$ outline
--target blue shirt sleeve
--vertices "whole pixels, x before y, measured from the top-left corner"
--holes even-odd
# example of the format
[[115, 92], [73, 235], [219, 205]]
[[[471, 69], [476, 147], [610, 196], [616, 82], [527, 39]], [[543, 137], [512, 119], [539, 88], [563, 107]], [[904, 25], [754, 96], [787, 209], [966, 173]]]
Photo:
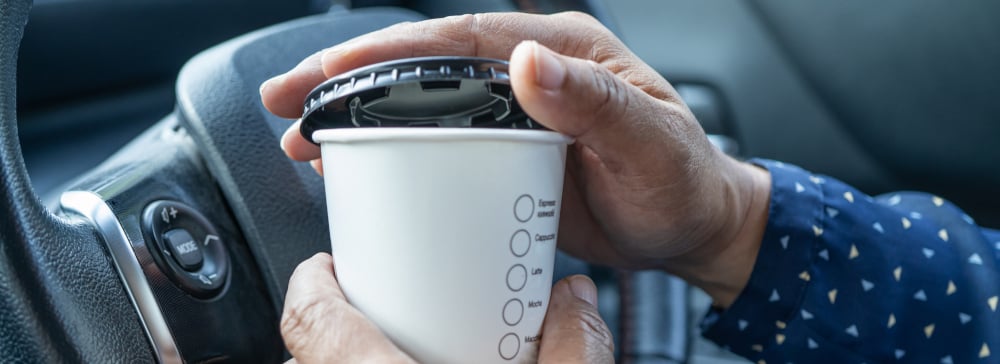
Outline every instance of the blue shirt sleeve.
[[940, 197], [916, 192], [897, 192], [873, 198], [833, 178], [815, 175], [790, 165], [772, 161], [753, 160], [770, 171], [773, 181], [768, 224], [750, 281], [733, 305], [723, 312], [711, 311], [702, 323], [703, 335], [728, 349], [757, 363], [876, 363], [909, 362], [958, 363], [1000, 362], [1000, 301], [1000, 232], [979, 227], [971, 217]]

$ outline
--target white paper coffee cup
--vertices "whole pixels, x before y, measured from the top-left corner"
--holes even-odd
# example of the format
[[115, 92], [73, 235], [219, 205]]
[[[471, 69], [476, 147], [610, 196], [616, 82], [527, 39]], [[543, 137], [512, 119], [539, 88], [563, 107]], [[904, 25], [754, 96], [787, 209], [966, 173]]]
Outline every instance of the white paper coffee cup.
[[564, 176], [566, 146], [572, 139], [551, 131], [461, 128], [354, 128], [318, 130], [313, 137], [321, 146], [335, 270], [346, 297], [398, 345], [418, 361], [430, 363], [518, 363], [535, 361], [541, 338], [541, 326], [549, 301]]

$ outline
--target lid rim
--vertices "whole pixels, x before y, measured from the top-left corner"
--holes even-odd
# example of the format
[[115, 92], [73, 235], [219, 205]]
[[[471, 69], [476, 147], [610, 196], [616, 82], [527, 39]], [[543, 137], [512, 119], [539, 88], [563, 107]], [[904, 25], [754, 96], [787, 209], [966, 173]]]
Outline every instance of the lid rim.
[[[299, 133], [314, 145], [319, 143], [312, 137], [318, 131], [337, 128], [363, 128], [406, 127], [411, 123], [426, 124], [435, 121], [442, 121], [436, 125], [441, 128], [476, 129], [480, 128], [511, 129], [530, 129], [547, 130], [543, 125], [533, 122], [520, 108], [510, 89], [507, 61], [487, 58], [446, 56], [442, 57], [422, 57], [392, 60], [361, 67], [330, 78], [312, 90], [306, 98]], [[502, 97], [506, 106], [506, 112], [489, 113], [495, 102], [462, 110], [448, 109], [450, 96], [422, 98], [428, 91], [412, 95], [402, 94], [402, 98], [390, 97], [389, 90], [402, 85], [421, 84], [421, 88], [427, 83], [461, 81], [460, 88], [455, 89], [458, 100], [469, 101], [470, 92], [482, 92], [480, 88], [474, 87], [466, 88], [466, 79], [483, 82], [488, 93]], [[356, 102], [366, 103], [370, 100], [392, 101], [400, 112], [372, 113], [366, 106], [356, 107]], [[411, 108], [415, 108], [414, 117], [407, 117]], [[411, 90], [411, 88], [402, 88], [398, 90]], [[440, 111], [442, 115], [433, 114]]]
[[519, 129], [460, 128], [424, 128], [390, 127], [388, 128], [339, 128], [318, 130], [311, 136], [321, 145], [326, 143], [339, 144], [347, 144], [392, 141], [414, 142], [429, 141], [437, 142], [446, 141], [500, 141], [523, 142], [547, 144], [573, 144], [575, 139], [557, 132], [545, 130]]

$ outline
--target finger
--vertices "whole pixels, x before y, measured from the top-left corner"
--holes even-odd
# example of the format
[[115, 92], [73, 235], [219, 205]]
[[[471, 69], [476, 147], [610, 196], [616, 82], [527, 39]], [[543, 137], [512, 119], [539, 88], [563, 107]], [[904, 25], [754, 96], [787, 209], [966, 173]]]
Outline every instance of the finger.
[[580, 153], [571, 149], [567, 155], [567, 163], [562, 196], [562, 206], [560, 212], [560, 218], [562, 222], [559, 226], [558, 237], [558, 248], [571, 255], [582, 260], [620, 268], [651, 268], [650, 263], [631, 257], [627, 257], [617, 250], [617, 245], [610, 242], [602, 225], [598, 221], [586, 198], [586, 191], [582, 186], [588, 186], [587, 181], [581, 177], [583, 172], [579, 166]]
[[[474, 56], [507, 59], [512, 49], [523, 39], [542, 39], [568, 53], [576, 53], [582, 46], [569, 47], [569, 41], [553, 35], [550, 27], [559, 25], [576, 27], [575, 34], [586, 31], [592, 33], [601, 31], [583, 16], [569, 13], [554, 17], [524, 14], [497, 14], [493, 13], [447, 17], [415, 23], [403, 23], [361, 36], [331, 48], [313, 54], [287, 73], [275, 77], [263, 83], [260, 90], [263, 104], [271, 112], [281, 117], [296, 118], [301, 116], [303, 100], [313, 88], [328, 78], [359, 67], [388, 60], [411, 57], [435, 55]], [[282, 146], [291, 159], [303, 161], [319, 158], [319, 149], [297, 133], [299, 123], [295, 123], [282, 137]], [[501, 35], [485, 37], [480, 32], [487, 30], [490, 35]]]
[[282, 336], [289, 351], [298, 363], [358, 362], [362, 359], [391, 362], [410, 361], [407, 357], [372, 323], [359, 311], [348, 303], [334, 276], [332, 257], [328, 254], [322, 252], [305, 261], [298, 266], [290, 279], [280, 326]]
[[[593, 18], [581, 13], [568, 12], [552, 15], [543, 15], [516, 13], [490, 13], [454, 16], [413, 23], [403, 23], [365, 35], [324, 51], [322, 57], [323, 71], [329, 77], [364, 65], [401, 58], [442, 55], [481, 57], [507, 59], [516, 45], [524, 39], [535, 39], [567, 54], [582, 56], [591, 53], [596, 36], [606, 37], [611, 34]], [[564, 34], [576, 34], [576, 37], [568, 37]], [[557, 27], [562, 32], [553, 32]]]
[[301, 120], [294, 123], [286, 130], [281, 139], [280, 143], [281, 147], [289, 158], [299, 161], [308, 161], [320, 158], [321, 154], [320, 147], [306, 140], [301, 134], [299, 128], [300, 128]]
[[312, 168], [321, 176], [323, 176], [323, 167], [322, 160], [320, 159], [314, 159], [309, 162]]
[[291, 119], [301, 117], [303, 110], [303, 102], [307, 94], [316, 86], [327, 79], [323, 72], [320, 62], [323, 50], [306, 58], [290, 71], [284, 74], [276, 76], [262, 83], [259, 91], [263, 105], [272, 113], [280, 117]]
[[[282, 117], [293, 118], [301, 116], [303, 100], [311, 89], [328, 78], [359, 67], [383, 61], [420, 56], [471, 56], [506, 59], [517, 44], [526, 39], [534, 39], [565, 54], [586, 58], [598, 54], [603, 56], [598, 61], [604, 63], [619, 63], [624, 70], [626, 64], [641, 72], [654, 72], [636, 59], [613, 34], [592, 17], [577, 11], [551, 15], [539, 15], [519, 13], [494, 13], [456, 16], [413, 23], [403, 23], [361, 36], [313, 55], [289, 72], [266, 82], [261, 92], [264, 105], [272, 112]], [[321, 60], [322, 67], [317, 68], [317, 59]]]
[[[721, 169], [725, 159], [708, 141], [696, 120], [684, 104], [671, 96], [662, 99], [653, 96], [599, 64], [558, 54], [538, 43], [529, 41], [517, 46], [511, 58], [510, 71], [512, 88], [522, 107], [534, 119], [550, 128], [576, 138], [573, 148], [581, 185], [588, 204], [604, 208], [592, 211], [609, 236], [630, 237], [617, 242], [613, 247], [627, 255], [646, 257], [649, 261], [642, 264], [657, 264], [655, 260], [692, 250], [692, 244], [674, 244], [667, 246], [633, 243], [645, 241], [666, 241], [657, 236], [640, 236], [631, 226], [661, 226], [679, 237], [677, 241], [699, 241], [683, 237], [702, 234], [713, 226], [706, 217], [709, 211], [671, 202], [670, 196], [688, 196], [691, 203], [723, 198], [725, 191], [722, 179], [705, 177]], [[630, 211], [635, 213], [623, 214], [612, 211]], [[674, 93], [667, 85], [665, 93]]]
[[577, 139], [577, 149], [591, 149], [607, 169], [627, 175], [640, 175], [653, 165], [665, 165], [665, 158], [683, 158], [688, 156], [675, 154], [688, 150], [676, 146], [702, 134], [700, 127], [683, 104], [665, 101], [652, 97], [642, 90], [614, 74], [603, 66], [594, 62], [560, 55], [536, 42], [528, 41], [519, 45], [512, 55], [510, 69], [512, 87], [523, 109], [536, 120], [553, 129]]
[[597, 311], [597, 289], [591, 280], [585, 276], [577, 275], [561, 279], [553, 288], [548, 309], [543, 326], [543, 337], [539, 354], [539, 362], [582, 363], [610, 363], [614, 361], [613, 353], [614, 349], [613, 338], [607, 326]]
[[[613, 47], [624, 47], [593, 18], [580, 13], [564, 13], [551, 16], [525, 14], [493, 13], [450, 17], [415, 23], [403, 23], [361, 36], [326, 50], [311, 55], [290, 71], [265, 82], [261, 87], [261, 96], [265, 107], [278, 116], [293, 118], [301, 116], [303, 100], [310, 90], [327, 78], [358, 67], [387, 60], [417, 56], [440, 55], [474, 56], [507, 59], [514, 48], [522, 39], [537, 39], [568, 54], [588, 54], [596, 52], [594, 43], [603, 39]], [[313, 160], [320, 157], [319, 148], [302, 137], [298, 131], [300, 122], [296, 122], [286, 131], [281, 140], [282, 147], [290, 158], [301, 161]], [[553, 27], [567, 30], [563, 33], [552, 32]], [[576, 34], [580, 37], [567, 37], [561, 34]]]

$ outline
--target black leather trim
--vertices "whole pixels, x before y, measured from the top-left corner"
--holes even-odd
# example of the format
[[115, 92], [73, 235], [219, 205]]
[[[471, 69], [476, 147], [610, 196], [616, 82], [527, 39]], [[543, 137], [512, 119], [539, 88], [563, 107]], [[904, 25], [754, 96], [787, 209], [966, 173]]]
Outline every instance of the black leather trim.
[[78, 220], [56, 217], [45, 208], [31, 186], [24, 164], [17, 135], [15, 102], [16, 56], [32, 2], [27, 0], [13, 0], [0, 2], [0, 181], [4, 189], [0, 193], [0, 327], [0, 362], [153, 362], [151, 350], [136, 314], [94, 229]]

